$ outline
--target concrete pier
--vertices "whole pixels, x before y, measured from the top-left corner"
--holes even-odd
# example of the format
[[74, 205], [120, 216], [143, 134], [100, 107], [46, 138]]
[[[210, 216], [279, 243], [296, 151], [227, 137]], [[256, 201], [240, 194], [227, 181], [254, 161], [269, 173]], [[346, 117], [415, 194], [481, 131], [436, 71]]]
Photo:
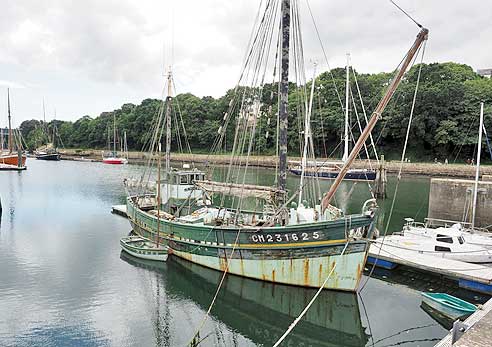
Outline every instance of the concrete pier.
[[453, 280], [457, 281], [459, 287], [469, 290], [492, 295], [492, 268], [478, 264], [467, 263], [460, 261], [437, 257], [399, 248], [390, 247], [386, 245], [381, 241], [376, 240], [370, 245], [369, 256], [367, 262], [383, 268], [391, 270], [400, 265], [407, 266], [422, 271], [441, 275]]
[[492, 299], [488, 300], [482, 307], [469, 317], [460, 325], [464, 328], [464, 332], [454, 332], [452, 331], [439, 342], [434, 347], [490, 347], [492, 343]]
[[[430, 188], [428, 217], [431, 218], [446, 220], [456, 220], [466, 222], [471, 222], [474, 184], [474, 180], [432, 178]], [[475, 225], [478, 227], [486, 227], [492, 225], [492, 181], [482, 181], [478, 184], [477, 204]]]

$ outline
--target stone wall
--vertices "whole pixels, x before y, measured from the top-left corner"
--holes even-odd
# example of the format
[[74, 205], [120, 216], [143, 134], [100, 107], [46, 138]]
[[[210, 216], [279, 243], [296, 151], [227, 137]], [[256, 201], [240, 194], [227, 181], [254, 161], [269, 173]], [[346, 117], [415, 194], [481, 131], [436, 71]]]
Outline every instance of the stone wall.
[[[429, 204], [428, 217], [432, 218], [471, 222], [474, 184], [474, 180], [432, 178], [429, 197]], [[492, 182], [488, 181], [480, 181], [478, 188], [475, 226], [484, 227], [492, 225]]]

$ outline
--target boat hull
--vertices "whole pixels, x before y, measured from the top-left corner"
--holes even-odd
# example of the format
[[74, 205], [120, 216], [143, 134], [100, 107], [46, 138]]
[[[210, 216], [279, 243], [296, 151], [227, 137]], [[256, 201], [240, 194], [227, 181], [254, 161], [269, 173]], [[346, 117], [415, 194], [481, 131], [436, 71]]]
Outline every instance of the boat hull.
[[[376, 180], [376, 172], [373, 170], [349, 170], [344, 177], [345, 180]], [[321, 170], [315, 171], [307, 170], [303, 173], [305, 177], [316, 177], [324, 179], [335, 179], [339, 174], [339, 170]], [[301, 169], [291, 169], [290, 172], [296, 175], [301, 176]]]
[[[437, 300], [427, 293], [422, 293], [422, 302], [439, 312], [446, 317], [454, 321], [455, 320], [468, 316], [474, 312], [474, 310], [467, 309], [465, 308], [461, 309], [455, 305], [451, 305], [447, 303], [449, 299]], [[449, 297], [457, 302], [462, 302], [467, 305], [472, 305], [457, 298], [449, 296]]]
[[[225, 271], [228, 266], [228, 273], [254, 279], [271, 282], [306, 287], [313, 287], [318, 288], [322, 286], [325, 280], [329, 276], [324, 288], [348, 291], [356, 291], [360, 280], [366, 259], [365, 244], [349, 244], [348, 248], [353, 248], [356, 252], [340, 255], [345, 244], [339, 244], [333, 255], [322, 255], [331, 251], [325, 248], [318, 250], [319, 256], [302, 257], [302, 252], [309, 252], [309, 249], [297, 249], [301, 258], [274, 259], [280, 257], [282, 252], [275, 252], [269, 251], [267, 257], [251, 250], [238, 249], [233, 250], [202, 248], [201, 251], [209, 253], [217, 252], [217, 256], [213, 256], [193, 253], [178, 249], [187, 249], [182, 245], [171, 240], [169, 244], [172, 254], [197, 264], [220, 271]], [[245, 255], [253, 257], [250, 260]]]
[[133, 256], [141, 259], [159, 261], [166, 261], [168, 257], [168, 249], [145, 249], [133, 246], [129, 244], [122, 239], [120, 242], [120, 246], [122, 250]]
[[[372, 233], [373, 218], [361, 215], [353, 215], [338, 220], [282, 227], [248, 228], [241, 229], [226, 227], [187, 224], [161, 219], [159, 229], [161, 242], [167, 242], [171, 253], [179, 257], [216, 270], [223, 271], [228, 267], [228, 273], [255, 279], [277, 283], [308, 287], [321, 287], [326, 278], [330, 276], [323, 288], [347, 291], [357, 291], [367, 257], [369, 245], [367, 239], [353, 240], [346, 240], [346, 232]], [[157, 218], [135, 207], [130, 197], [127, 201], [128, 217], [135, 233], [150, 240], [156, 239]]]
[[127, 160], [123, 158], [106, 158], [101, 161], [105, 164], [110, 164], [117, 165], [126, 164], [127, 162]]
[[[462, 251], [436, 251], [429, 248], [430, 247], [435, 249], [435, 245], [427, 246], [420, 243], [418, 238], [405, 240], [402, 236], [396, 235], [392, 235], [380, 238], [374, 242], [379, 246], [391, 253], [391, 249], [402, 249], [408, 251], [414, 252], [416, 255], [421, 254], [433, 256], [438, 258], [442, 258], [470, 263], [474, 263], [478, 264], [485, 263], [492, 263], [492, 251], [485, 248], [477, 250], [467, 250], [463, 249]], [[423, 237], [422, 240], [426, 240]]]
[[37, 160], [55, 161], [57, 161], [61, 160], [61, 155], [57, 153], [52, 153], [54, 154], [38, 154], [35, 156]]
[[0, 164], [12, 165], [12, 166], [21, 166], [21, 167], [25, 166], [26, 158], [25, 154], [21, 156], [21, 161], [20, 165], [19, 164], [19, 158], [18, 154], [7, 154], [5, 155], [0, 155]]

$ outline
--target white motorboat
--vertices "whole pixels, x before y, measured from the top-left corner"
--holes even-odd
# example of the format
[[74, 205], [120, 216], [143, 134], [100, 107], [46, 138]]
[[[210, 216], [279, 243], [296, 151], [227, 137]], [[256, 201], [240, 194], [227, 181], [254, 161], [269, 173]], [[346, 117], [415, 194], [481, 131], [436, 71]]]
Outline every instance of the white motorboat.
[[[406, 223], [403, 228], [402, 232], [404, 235], [421, 236], [431, 238], [436, 238], [438, 234], [441, 235], [446, 235], [448, 231], [452, 234], [461, 233], [461, 235], [468, 244], [482, 247], [487, 249], [492, 250], [492, 233], [477, 229], [473, 229], [469, 227], [469, 223], [463, 223], [431, 219], [426, 218], [424, 223], [415, 222], [412, 218], [405, 218]], [[439, 227], [431, 226], [439, 222], [442, 226]]]
[[428, 232], [427, 235], [419, 232], [414, 232], [404, 229], [403, 232], [376, 239], [375, 242], [380, 244], [387, 251], [391, 253], [391, 249], [403, 249], [407, 251], [412, 251], [418, 254], [423, 254], [443, 258], [472, 263], [492, 263], [492, 251], [484, 247], [468, 243], [462, 235], [461, 231], [455, 228], [450, 228], [440, 227]]

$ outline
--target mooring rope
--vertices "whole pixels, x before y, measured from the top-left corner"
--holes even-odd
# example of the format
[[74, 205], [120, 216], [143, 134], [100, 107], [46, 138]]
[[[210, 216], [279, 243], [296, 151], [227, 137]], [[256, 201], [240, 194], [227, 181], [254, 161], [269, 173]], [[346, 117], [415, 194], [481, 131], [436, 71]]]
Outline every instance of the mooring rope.
[[229, 269], [230, 260], [232, 257], [238, 244], [239, 237], [241, 230], [239, 227], [237, 234], [232, 250], [228, 258], [226, 248], [224, 248], [224, 253], [227, 260], [225, 268], [221, 279], [214, 296], [209, 306], [209, 307], [195, 333], [191, 339], [186, 346], [193, 346], [193, 343], [201, 330], [210, 314], [211, 310], [214, 305], [219, 293], [224, 281]]

